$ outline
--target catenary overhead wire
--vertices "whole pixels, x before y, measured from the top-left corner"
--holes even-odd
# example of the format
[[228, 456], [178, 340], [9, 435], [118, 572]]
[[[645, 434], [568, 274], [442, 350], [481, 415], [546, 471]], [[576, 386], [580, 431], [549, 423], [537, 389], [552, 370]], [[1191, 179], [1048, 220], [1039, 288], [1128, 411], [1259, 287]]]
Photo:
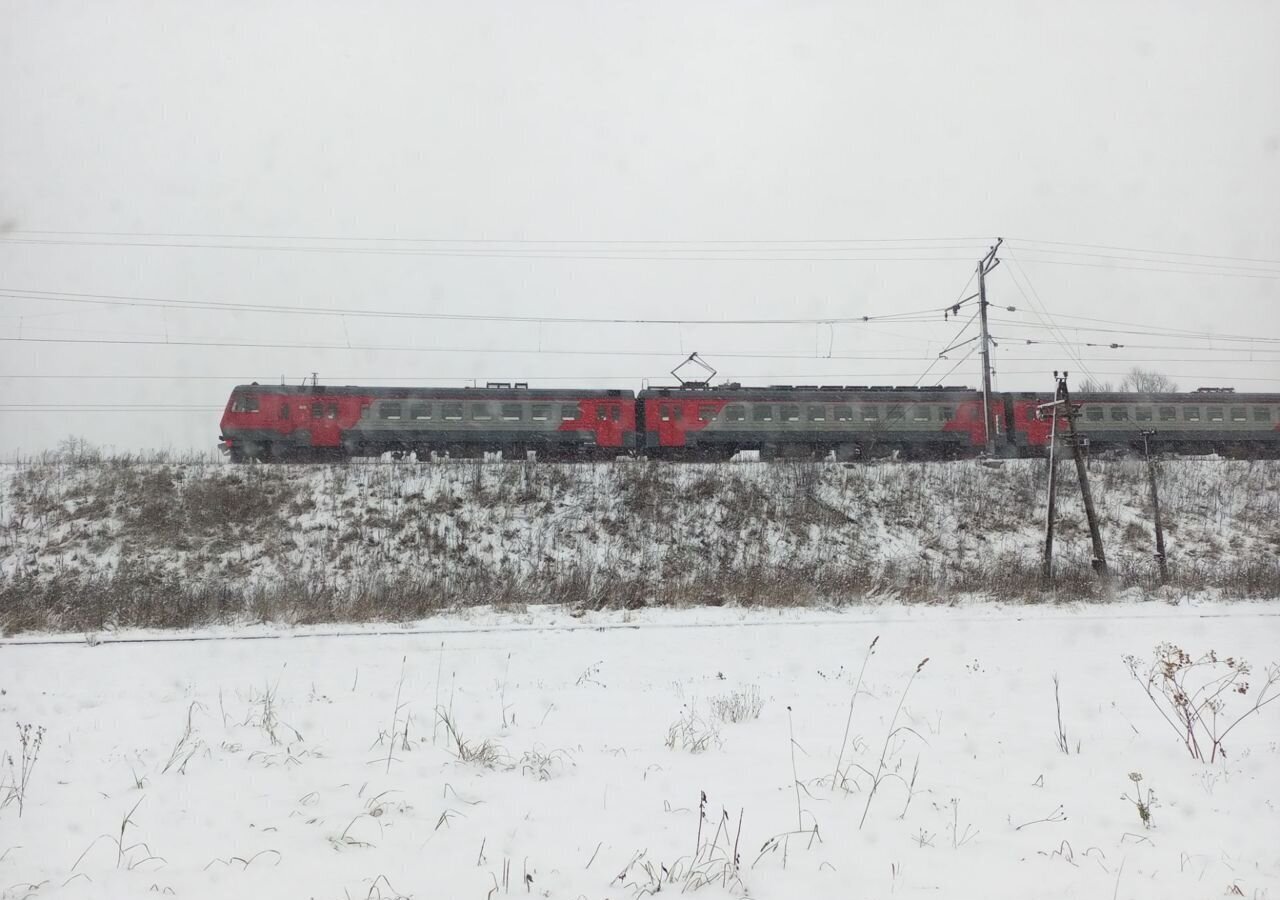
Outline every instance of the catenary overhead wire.
[[0, 287], [0, 299], [24, 299], [97, 305], [167, 308], [299, 315], [359, 317], [545, 324], [707, 325], [792, 325], [853, 324], [876, 322], [932, 321], [943, 307], [928, 307], [916, 310], [856, 316], [840, 316], [774, 319], [698, 319], [603, 317], [431, 312], [307, 306], [289, 306], [278, 304], [253, 304], [233, 301], [184, 299], [138, 295], [49, 291]]

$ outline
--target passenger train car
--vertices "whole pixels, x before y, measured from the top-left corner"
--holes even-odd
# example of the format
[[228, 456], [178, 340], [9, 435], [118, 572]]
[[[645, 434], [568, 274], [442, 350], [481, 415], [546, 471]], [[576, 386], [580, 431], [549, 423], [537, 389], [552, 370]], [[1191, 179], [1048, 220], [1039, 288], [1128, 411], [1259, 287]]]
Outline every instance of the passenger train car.
[[255, 460], [308, 460], [415, 453], [423, 460], [430, 453], [460, 457], [499, 451], [519, 457], [532, 450], [544, 457], [614, 455], [636, 449], [634, 392], [617, 390], [564, 390], [530, 389], [524, 384], [494, 384], [482, 389], [301, 386], [262, 386], [254, 384], [236, 387], [221, 420], [223, 446], [234, 463]]
[[[525, 384], [491, 383], [484, 388], [435, 388], [238, 385], [233, 391], [222, 418], [222, 446], [233, 462], [338, 459], [387, 453], [463, 457], [498, 451], [510, 458], [523, 458], [532, 450], [539, 458], [586, 459], [632, 454], [680, 460], [726, 458], [740, 451], [755, 451], [763, 458], [827, 458], [847, 460], [893, 455], [910, 458], [977, 457], [985, 448], [983, 396], [970, 388], [915, 387], [688, 385], [640, 390], [529, 389]], [[1157, 449], [1189, 454], [1216, 453], [1233, 456], [1280, 456], [1280, 394], [1238, 394], [1222, 388], [1175, 394], [1079, 394], [1071, 398], [1080, 411], [1076, 429], [1098, 450], [1142, 448], [1144, 430]], [[1049, 394], [1000, 392], [990, 396], [997, 456], [1044, 456], [1050, 439], [1050, 423], [1037, 415], [1037, 407], [1053, 399]]]

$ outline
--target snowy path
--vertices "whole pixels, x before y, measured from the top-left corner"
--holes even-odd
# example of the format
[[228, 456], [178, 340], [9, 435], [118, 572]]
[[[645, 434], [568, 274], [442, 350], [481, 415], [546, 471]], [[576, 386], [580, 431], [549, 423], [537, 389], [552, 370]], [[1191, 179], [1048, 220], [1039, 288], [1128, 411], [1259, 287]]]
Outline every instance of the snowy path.
[[[1147, 658], [1158, 641], [1250, 659], [1259, 683], [1264, 665], [1280, 658], [1279, 610], [1267, 604], [1180, 606], [1147, 604], [1074, 608], [890, 607], [834, 612], [658, 611], [575, 620], [555, 608], [427, 622], [414, 632], [189, 642], [0, 646], [0, 747], [20, 758], [13, 721], [48, 727], [20, 818], [15, 803], [0, 811], [0, 897], [361, 897], [487, 897], [490, 893], [575, 898], [636, 897], [665, 866], [683, 874], [701, 844], [703, 872], [722, 875], [741, 812], [738, 881], [698, 889], [704, 896], [805, 897], [1218, 897], [1237, 887], [1243, 896], [1280, 898], [1280, 703], [1241, 725], [1227, 741], [1230, 759], [1210, 766], [1192, 761], [1120, 662], [1127, 652]], [[846, 790], [830, 787], [852, 691], [868, 643], [877, 636], [844, 757]], [[735, 724], [715, 718], [711, 701], [753, 686], [764, 702], [758, 719]], [[446, 708], [472, 750], [490, 740], [494, 766], [459, 761], [432, 709]], [[923, 658], [930, 658], [912, 683], [885, 758], [888, 773], [860, 826], [873, 773], [904, 687]], [[1138, 820], [1130, 771], [1157, 794], [1150, 831]], [[1056, 748], [1052, 674], [1061, 676], [1063, 721], [1075, 754]], [[698, 798], [705, 790], [707, 818], [699, 838]], [[730, 837], [716, 830], [724, 810]], [[190, 714], [191, 733], [176, 751]]]

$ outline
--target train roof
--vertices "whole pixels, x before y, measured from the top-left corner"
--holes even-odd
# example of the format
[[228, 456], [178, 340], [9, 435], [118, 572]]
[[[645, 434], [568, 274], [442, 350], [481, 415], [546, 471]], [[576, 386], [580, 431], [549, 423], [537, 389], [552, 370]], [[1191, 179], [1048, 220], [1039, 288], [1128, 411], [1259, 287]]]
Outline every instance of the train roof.
[[976, 389], [960, 386], [791, 385], [743, 385], [738, 382], [714, 386], [704, 385], [664, 386], [647, 388], [639, 393], [639, 398], [666, 397], [751, 400], [757, 399], [829, 402], [855, 395], [862, 398], [869, 394], [884, 400], [913, 400], [939, 402], [977, 394]]
[[490, 383], [484, 387], [377, 386], [335, 385], [265, 385], [255, 384], [236, 385], [233, 393], [252, 392], [268, 395], [305, 396], [357, 396], [381, 399], [415, 398], [432, 399], [488, 399], [499, 400], [540, 399], [553, 400], [576, 399], [631, 399], [635, 397], [634, 391], [618, 389], [558, 389], [530, 388], [524, 383]]
[[[1280, 403], [1280, 393], [1237, 393], [1233, 390], [1208, 390], [1203, 389], [1190, 392], [1172, 392], [1152, 393], [1111, 391], [1107, 392], [1070, 392], [1071, 400], [1077, 402], [1146, 403], [1211, 403], [1215, 404], [1248, 403]], [[1025, 399], [1052, 400], [1055, 395], [1050, 391], [1040, 392], [1012, 392], [1012, 396]]]

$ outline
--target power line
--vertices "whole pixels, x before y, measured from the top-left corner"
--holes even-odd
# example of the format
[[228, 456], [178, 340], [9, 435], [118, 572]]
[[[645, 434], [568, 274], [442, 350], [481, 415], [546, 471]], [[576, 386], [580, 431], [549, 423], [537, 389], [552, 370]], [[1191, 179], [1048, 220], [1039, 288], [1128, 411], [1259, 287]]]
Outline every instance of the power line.
[[[1050, 259], [1041, 259], [1024, 257], [1023, 262], [1063, 266], [1114, 269], [1188, 275], [1196, 275], [1274, 280], [1280, 279], [1280, 272], [1269, 274], [1256, 274], [1250, 272], [1205, 271], [1201, 270], [1158, 268], [1100, 262], [1096, 263]], [[1174, 265], [1178, 261], [1169, 261]]]
[[217, 240], [270, 240], [469, 244], [484, 245], [546, 245], [557, 244], [580, 245], [757, 245], [838, 244], [880, 244], [970, 242], [988, 240], [982, 236], [954, 237], [831, 238], [791, 239], [572, 239], [484, 238], [377, 236], [359, 236], [176, 232], [120, 231], [91, 231], [12, 229], [7, 234], [106, 237], [190, 238]]
[[0, 298], [148, 308], [190, 309], [295, 315], [330, 316], [546, 324], [688, 325], [812, 325], [926, 321], [942, 311], [941, 307], [872, 315], [773, 319], [682, 319], [520, 315], [379, 310], [359, 308], [329, 308], [272, 304], [252, 304], [234, 301], [196, 300], [135, 295], [52, 291], [0, 287]]
[[[402, 248], [319, 246], [268, 244], [227, 244], [168, 242], [26, 239], [0, 236], [0, 244], [162, 249], [223, 250], [370, 255], [512, 259], [698, 262], [905, 262], [954, 261], [965, 258], [961, 256], [753, 256], [739, 255], [748, 251], [669, 250], [667, 255], [643, 255], [603, 251], [596, 253], [568, 250], [527, 250]], [[965, 249], [948, 247], [902, 248], [871, 248], [870, 252], [935, 252], [940, 250]], [[825, 248], [812, 247], [795, 249], [750, 248], [751, 252], [794, 253], [823, 252]], [[687, 255], [693, 253], [722, 252], [722, 256]], [[846, 253], [856, 249], [833, 248], [830, 252]], [[647, 249], [648, 253], [660, 253], [660, 250]]]
[[1077, 247], [1092, 249], [1156, 255], [1228, 260], [1229, 261], [1280, 265], [1280, 259], [1271, 259], [1230, 256], [1179, 251], [1158, 250], [1101, 244], [1045, 240], [1034, 240], [1022, 238], [1011, 238], [1012, 242], [1028, 245], [1037, 244], [1054, 246]]

